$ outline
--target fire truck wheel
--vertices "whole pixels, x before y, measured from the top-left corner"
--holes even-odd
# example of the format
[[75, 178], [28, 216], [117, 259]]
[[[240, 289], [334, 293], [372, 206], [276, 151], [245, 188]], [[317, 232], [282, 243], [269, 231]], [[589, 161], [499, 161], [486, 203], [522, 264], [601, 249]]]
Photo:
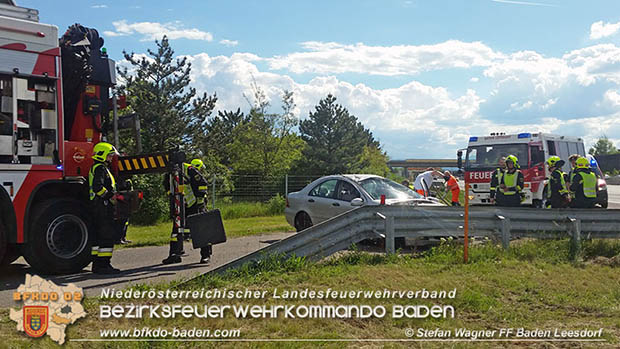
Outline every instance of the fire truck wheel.
[[0, 222], [0, 266], [5, 264], [3, 262], [8, 251], [8, 240], [7, 233], [1, 221]]
[[29, 231], [28, 241], [22, 250], [26, 260], [33, 268], [39, 272], [47, 274], [64, 274], [78, 272], [84, 268], [91, 261], [90, 240], [91, 236], [90, 232], [89, 216], [84, 204], [78, 201], [70, 199], [52, 199], [37, 205], [34, 209], [33, 219]]
[[19, 258], [21, 255], [17, 247], [13, 245], [9, 244], [8, 247], [7, 252], [4, 257], [4, 259], [0, 261], [0, 267], [7, 266]]
[[16, 245], [8, 243], [8, 233], [5, 227], [0, 220], [0, 267], [6, 266], [18, 259], [20, 255], [18, 247]]

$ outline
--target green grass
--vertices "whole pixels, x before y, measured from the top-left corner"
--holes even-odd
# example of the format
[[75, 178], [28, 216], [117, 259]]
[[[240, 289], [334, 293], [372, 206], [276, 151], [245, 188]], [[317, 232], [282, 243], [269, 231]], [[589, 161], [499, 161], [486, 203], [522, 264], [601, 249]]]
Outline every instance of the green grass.
[[[100, 320], [96, 315], [99, 305], [125, 302], [87, 298], [84, 303], [89, 316], [70, 326], [67, 332], [68, 338], [98, 338], [100, 328], [130, 328], [146, 326], [168, 328], [232, 328], [241, 330], [241, 338], [269, 338], [273, 339], [302, 338], [382, 338], [405, 339], [405, 328], [418, 328], [452, 330], [461, 327], [472, 329], [526, 328], [531, 329], [602, 329], [607, 348], [620, 345], [620, 274], [618, 268], [592, 263], [594, 257], [617, 255], [620, 251], [620, 241], [583, 241], [583, 262], [572, 262], [568, 252], [569, 240], [540, 241], [524, 240], [512, 245], [508, 252], [492, 242], [470, 246], [470, 263], [462, 264], [462, 246], [449, 241], [418, 256], [374, 254], [354, 250], [337, 257], [318, 263], [295, 257], [270, 256], [259, 263], [253, 263], [217, 276], [211, 275], [204, 276], [178, 288], [182, 290], [197, 290], [214, 288], [234, 290], [266, 290], [270, 296], [275, 288], [282, 290], [376, 290], [457, 290], [456, 299], [414, 299], [278, 300], [273, 298], [236, 300], [215, 299], [207, 301], [209, 305], [298, 305], [353, 304], [382, 305], [390, 309], [392, 305], [452, 305], [456, 311], [455, 319], [394, 319], [390, 317], [365, 319], [238, 319], [233, 316], [214, 319], [178, 318], [174, 320], [156, 319]], [[525, 347], [533, 343], [415, 343], [321, 342], [316, 344], [322, 347], [363, 346], [386, 345], [390, 347], [441, 348], [445, 347], [466, 348]], [[255, 347], [257, 343], [206, 343], [194, 342], [172, 343], [151, 342], [133, 343], [69, 343], [69, 347], [216, 347]], [[5, 334], [4, 345], [27, 348], [34, 343], [14, 330], [14, 323], [6, 320], [7, 311], [1, 311], [0, 332]], [[538, 348], [559, 347], [594, 347], [594, 343], [538, 343]], [[202, 304], [206, 301], [153, 301], [131, 301], [140, 304]], [[133, 287], [142, 290], [175, 288], [174, 283]], [[306, 347], [309, 343], [266, 343], [270, 347]], [[40, 346], [53, 347], [51, 341], [47, 338], [37, 342]]]
[[279, 195], [277, 195], [266, 202], [237, 202], [233, 203], [225, 201], [216, 202], [216, 208], [220, 210], [223, 219], [229, 219], [253, 217], [282, 215], [285, 207], [285, 198]]
[[[224, 225], [227, 237], [232, 238], [264, 233], [295, 231], [286, 221], [283, 215], [277, 215], [275, 216], [253, 217], [229, 219], [224, 219]], [[127, 235], [127, 239], [131, 240], [132, 244], [123, 245], [119, 245], [120, 248], [126, 248], [146, 246], [158, 246], [168, 244], [172, 226], [172, 222], [165, 222], [150, 226], [129, 226]]]

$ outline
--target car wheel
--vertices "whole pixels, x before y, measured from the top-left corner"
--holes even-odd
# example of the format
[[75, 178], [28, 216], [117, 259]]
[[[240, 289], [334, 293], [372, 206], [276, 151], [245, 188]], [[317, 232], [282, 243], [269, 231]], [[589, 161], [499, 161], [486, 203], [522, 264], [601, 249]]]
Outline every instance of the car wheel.
[[606, 194], [602, 195], [599, 201], [600, 206], [605, 209], [608, 208], [608, 195]]
[[299, 232], [312, 226], [313, 225], [310, 217], [307, 213], [302, 211], [297, 214], [295, 218], [295, 227], [297, 231], [298, 232]]
[[533, 199], [532, 203], [532, 207], [535, 208], [543, 208], [543, 201], [539, 199]]

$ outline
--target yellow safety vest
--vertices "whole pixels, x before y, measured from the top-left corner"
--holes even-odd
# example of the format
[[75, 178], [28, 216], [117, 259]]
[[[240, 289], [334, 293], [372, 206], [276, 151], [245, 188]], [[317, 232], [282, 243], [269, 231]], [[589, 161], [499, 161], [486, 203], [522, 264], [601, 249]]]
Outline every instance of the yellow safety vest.
[[[502, 171], [499, 175], [498, 182], [501, 186], [502, 182], [507, 188], [503, 190], [501, 188], [500, 191], [501, 191], [503, 195], [513, 195], [517, 194], [517, 191], [509, 189], [517, 186], [517, 181], [519, 172], [517, 171], [511, 174]], [[519, 189], [521, 188], [516, 188]]]
[[597, 179], [596, 175], [592, 172], [589, 173], [579, 172], [582, 178], [583, 188], [583, 192], [585, 197], [588, 198], [596, 198], [596, 191]]
[[[102, 196], [107, 190], [104, 186], [99, 192], [95, 193], [92, 188], [93, 184], [94, 176], [94, 172], [97, 167], [102, 166], [103, 166], [103, 163], [95, 163], [91, 168], [89, 172], [89, 196], [90, 200], [94, 200], [97, 195]], [[114, 176], [112, 174], [106, 166], [104, 166], [104, 167], [108, 174], [111, 180], [112, 186], [113, 191], [116, 191], [116, 184]]]

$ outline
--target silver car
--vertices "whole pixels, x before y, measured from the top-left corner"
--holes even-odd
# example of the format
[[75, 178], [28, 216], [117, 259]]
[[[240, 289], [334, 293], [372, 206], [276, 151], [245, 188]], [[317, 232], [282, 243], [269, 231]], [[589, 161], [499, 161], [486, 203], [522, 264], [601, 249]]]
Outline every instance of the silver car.
[[436, 198], [426, 198], [404, 186], [388, 179], [374, 175], [353, 174], [351, 175], [334, 175], [321, 177], [308, 185], [300, 191], [288, 194], [285, 212], [286, 221], [299, 231], [360, 206], [369, 205], [380, 205], [381, 196], [385, 195], [386, 205], [400, 204], [417, 204], [435, 206], [443, 206]]

